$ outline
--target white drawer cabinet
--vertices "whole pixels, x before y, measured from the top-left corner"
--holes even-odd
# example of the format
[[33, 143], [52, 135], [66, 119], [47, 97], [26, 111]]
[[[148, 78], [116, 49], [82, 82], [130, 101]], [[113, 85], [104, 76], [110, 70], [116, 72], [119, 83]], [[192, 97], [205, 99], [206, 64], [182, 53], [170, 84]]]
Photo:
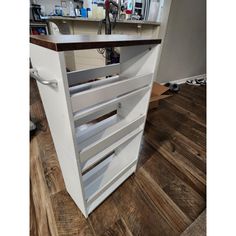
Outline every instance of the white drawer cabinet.
[[[30, 54], [32, 65], [31, 76], [36, 79], [40, 94], [44, 107], [62, 172], [67, 190], [69, 194], [86, 217], [111, 193], [136, 170], [140, 144], [145, 123], [151, 90], [160, 40], [134, 36], [114, 35], [83, 36], [69, 35], [61, 35], [57, 36], [32, 36], [30, 40], [31, 44]], [[66, 51], [109, 47], [120, 47], [120, 63], [81, 71], [66, 72], [64, 53]]]

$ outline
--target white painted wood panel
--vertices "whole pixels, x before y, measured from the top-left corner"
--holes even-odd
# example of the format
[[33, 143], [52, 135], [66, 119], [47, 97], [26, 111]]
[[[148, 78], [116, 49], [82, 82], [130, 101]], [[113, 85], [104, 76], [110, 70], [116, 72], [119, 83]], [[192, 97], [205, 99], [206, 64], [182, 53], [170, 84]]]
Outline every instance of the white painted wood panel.
[[84, 172], [91, 168], [93, 165], [97, 163], [101, 160], [107, 155], [113, 151], [121, 145], [133, 138], [143, 130], [142, 127], [138, 127], [138, 128], [131, 132], [127, 135], [122, 138], [113, 144], [109, 146], [105, 149], [97, 154], [91, 158], [81, 163], [82, 168], [82, 172]]
[[114, 115], [106, 119], [91, 125], [89, 127], [85, 128], [82, 126], [77, 127], [76, 130], [77, 143], [79, 144], [79, 150], [83, 149], [82, 143], [99, 133], [116, 124], [117, 123], [119, 123], [122, 118], [120, 116]]
[[74, 125], [70, 101], [70, 98], [66, 76], [64, 56], [63, 52], [57, 52], [35, 45], [31, 44], [30, 50], [31, 61], [34, 69], [35, 67], [41, 77], [47, 80], [57, 80], [58, 84], [56, 88], [40, 84], [38, 81], [37, 83], [51, 132], [58, 158], [67, 190], [68, 192], [79, 207], [85, 216], [87, 216], [83, 194], [84, 192], [81, 182], [81, 172], [77, 164], [78, 157], [77, 144], [74, 131]]
[[83, 162], [87, 160], [91, 157], [97, 154], [121, 139], [128, 134], [139, 127], [142, 129], [144, 125], [145, 116], [141, 116], [136, 119], [132, 121], [129, 121], [125, 119], [120, 119], [113, 125], [107, 128], [103, 129], [98, 133], [85, 140], [84, 142], [78, 143], [79, 147], [80, 147], [79, 156], [81, 162]]
[[[135, 172], [135, 165], [137, 163], [134, 163], [134, 165], [129, 168], [126, 172], [122, 172], [122, 173], [121, 177], [116, 180], [116, 181], [112, 183], [112, 185], [98, 196], [94, 201], [87, 205], [88, 213], [89, 214], [100, 204], [113, 192], [130, 176]], [[122, 199], [121, 200], [122, 202]]]
[[82, 84], [71, 87], [69, 89], [71, 95], [91, 89], [104, 85], [109, 84], [126, 79], [126, 77], [119, 77], [118, 75], [107, 78], [103, 78], [105, 79], [95, 81]]
[[127, 94], [113, 99], [98, 105], [92, 107], [88, 109], [83, 110], [74, 114], [75, 127], [76, 126], [78, 126], [93, 120], [103, 115], [107, 114], [112, 111], [116, 110], [119, 108], [120, 104], [124, 103], [134, 97], [136, 98], [138, 97], [139, 98], [143, 96], [150, 88], [147, 85], [146, 87], [139, 89]]
[[[140, 110], [145, 114], [147, 114], [151, 92], [154, 76], [156, 69], [156, 65], [157, 57], [159, 50], [159, 45], [145, 45], [141, 46], [121, 47], [120, 50], [120, 59], [121, 69], [120, 76], [136, 76], [145, 74], [152, 73], [152, 76], [150, 82], [150, 88], [145, 95], [140, 98], [140, 100], [131, 99], [121, 104], [121, 108], [117, 110], [117, 114], [121, 115], [122, 117], [126, 117], [132, 119], [140, 114]], [[137, 149], [135, 149], [138, 155], [141, 143], [141, 136], [137, 145]], [[144, 125], [146, 121], [146, 117], [145, 116]]]
[[[110, 171], [113, 172], [113, 173], [110, 173], [110, 178], [107, 178], [107, 183], [102, 186], [101, 188], [94, 192], [94, 189], [99, 186], [100, 188], [100, 182], [103, 182], [105, 176], [102, 175], [94, 180], [94, 182], [86, 189], [85, 190], [89, 197], [88, 198], [87, 203], [90, 204], [94, 201], [103, 193], [110, 187], [126, 172], [132, 167], [136, 164], [137, 160], [132, 161], [130, 164], [124, 166], [124, 168], [120, 170], [117, 174], [114, 174], [114, 170], [115, 171], [119, 170], [119, 168], [115, 167], [111, 168], [111, 165], [113, 165], [115, 161], [113, 160], [107, 168], [110, 168]], [[100, 170], [103, 171], [103, 170], [104, 169]], [[105, 175], [108, 176], [108, 174]], [[90, 191], [92, 192], [89, 192]], [[90, 194], [92, 195], [89, 195]]]
[[152, 74], [148, 74], [146, 75], [145, 75], [134, 77], [124, 80], [119, 81], [114, 83], [104, 85], [100, 87], [81, 92], [74, 94], [71, 96], [72, 106], [73, 111], [75, 112], [77, 111], [93, 105], [97, 103], [99, 103], [107, 101], [121, 95], [135, 90], [143, 87], [149, 85], [152, 79]]
[[89, 81], [90, 80], [98, 78], [105, 76], [115, 75], [120, 73], [120, 64], [118, 63], [116, 64], [108, 65], [101, 67], [93, 68], [85, 70], [74, 71], [70, 72], [67, 73], [68, 81], [68, 83], [70, 87], [75, 85], [79, 83], [84, 83]]
[[136, 152], [132, 152], [128, 155], [127, 156], [127, 151], [131, 149], [129, 148], [134, 148], [137, 144], [141, 135], [137, 135], [137, 136], [127, 143], [123, 144], [120, 148], [121, 150], [125, 150], [125, 154], [124, 152], [116, 152], [102, 162], [84, 175], [83, 174], [83, 178], [85, 189], [85, 200], [86, 198], [88, 203], [94, 200], [94, 197], [104, 191], [104, 187], [105, 188], [110, 185], [110, 183], [114, 181], [120, 173], [131, 166], [132, 166], [132, 164], [138, 160], [136, 155]]

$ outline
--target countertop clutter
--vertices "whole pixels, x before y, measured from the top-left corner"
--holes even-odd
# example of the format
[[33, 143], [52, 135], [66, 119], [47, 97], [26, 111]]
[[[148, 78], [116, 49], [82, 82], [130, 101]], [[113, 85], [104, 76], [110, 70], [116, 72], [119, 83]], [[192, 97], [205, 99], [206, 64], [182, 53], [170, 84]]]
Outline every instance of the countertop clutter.
[[31, 4], [31, 8], [30, 15], [32, 21], [49, 20], [67, 20], [90, 21], [100, 21], [106, 18], [108, 12], [110, 16], [111, 21], [119, 23], [138, 24], [146, 24], [159, 25], [158, 21], [159, 19], [160, 1], [156, 1], [154, 6], [152, 2], [148, 1], [144, 1], [118, 0], [117, 1], [111, 0], [95, 0], [73, 1], [65, 0], [58, 4], [44, 0], [43, 0], [38, 4]]

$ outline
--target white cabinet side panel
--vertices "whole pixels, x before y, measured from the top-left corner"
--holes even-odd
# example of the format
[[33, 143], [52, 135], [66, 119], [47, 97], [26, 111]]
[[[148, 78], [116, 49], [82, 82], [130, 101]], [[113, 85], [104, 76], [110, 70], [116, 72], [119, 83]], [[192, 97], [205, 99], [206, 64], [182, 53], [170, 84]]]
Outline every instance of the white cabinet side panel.
[[84, 195], [83, 189], [81, 185], [81, 172], [77, 165], [78, 157], [77, 146], [74, 131], [74, 126], [72, 114], [65, 67], [64, 52], [57, 52], [35, 45], [31, 44], [31, 49], [30, 54], [33, 68], [37, 69], [39, 76], [46, 80], [57, 80], [58, 86], [54, 88], [47, 85], [43, 85], [38, 82], [37, 83], [46, 114], [53, 140], [66, 186], [68, 192], [81, 210], [86, 217], [88, 215], [85, 208]]
[[[143, 45], [145, 46], [140, 46], [120, 47], [120, 55], [121, 75], [129, 77], [130, 76], [134, 76], [143, 75], [147, 74], [152, 73], [152, 77], [149, 85], [149, 89], [146, 94], [142, 96], [138, 99], [131, 99], [125, 103], [121, 103], [121, 107], [118, 109], [117, 113], [122, 116], [132, 120], [135, 116], [140, 115], [140, 111], [145, 117], [145, 121], [150, 99], [153, 80], [156, 68], [156, 63], [159, 50], [159, 45]], [[133, 151], [137, 152], [137, 157], [138, 155], [141, 143], [142, 135], [140, 135], [136, 150], [133, 146]]]
[[141, 46], [137, 46], [121, 47], [120, 50], [120, 56], [121, 76], [131, 76], [144, 75], [150, 73], [155, 73], [156, 67], [156, 62], [159, 50], [159, 45], [145, 45]]

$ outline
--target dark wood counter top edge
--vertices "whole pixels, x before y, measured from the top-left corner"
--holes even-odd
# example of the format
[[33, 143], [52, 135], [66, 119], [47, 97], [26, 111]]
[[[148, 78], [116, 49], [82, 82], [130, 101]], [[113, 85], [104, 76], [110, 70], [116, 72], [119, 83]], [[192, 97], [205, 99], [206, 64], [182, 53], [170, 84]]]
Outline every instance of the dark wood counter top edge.
[[65, 51], [78, 50], [89, 49], [113, 47], [132, 46], [142, 45], [155, 44], [159, 44], [161, 43], [161, 39], [150, 39], [138, 40], [118, 41], [109, 41], [105, 42], [101, 41], [97, 42], [83, 42], [75, 43], [77, 42], [67, 43], [56, 43], [48, 41], [41, 40], [34, 38], [30, 37], [30, 43], [50, 49], [56, 51]]

